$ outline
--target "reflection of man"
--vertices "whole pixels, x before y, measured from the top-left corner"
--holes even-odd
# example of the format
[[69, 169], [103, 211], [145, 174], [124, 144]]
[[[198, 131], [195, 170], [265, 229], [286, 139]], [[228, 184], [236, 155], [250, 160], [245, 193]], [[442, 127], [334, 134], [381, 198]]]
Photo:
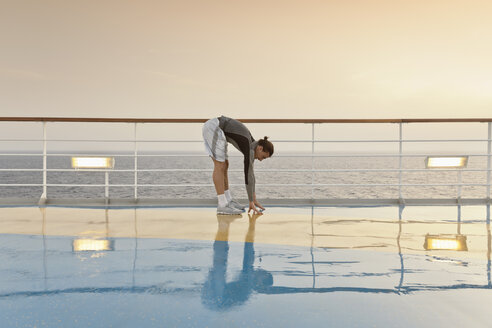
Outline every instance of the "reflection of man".
[[257, 291], [269, 286], [273, 285], [273, 278], [270, 273], [262, 269], [255, 269], [253, 265], [254, 263], [254, 236], [256, 219], [259, 215], [249, 215], [249, 226], [244, 245], [243, 266], [238, 276], [233, 282], [226, 282], [226, 277], [228, 254], [229, 247], [228, 243], [228, 239], [230, 223], [236, 218], [218, 216], [218, 229], [213, 247], [214, 252], [213, 265], [209, 272], [208, 278], [204, 285], [202, 292], [202, 303], [213, 310], [227, 310], [233, 306], [242, 304], [247, 301], [253, 290]]

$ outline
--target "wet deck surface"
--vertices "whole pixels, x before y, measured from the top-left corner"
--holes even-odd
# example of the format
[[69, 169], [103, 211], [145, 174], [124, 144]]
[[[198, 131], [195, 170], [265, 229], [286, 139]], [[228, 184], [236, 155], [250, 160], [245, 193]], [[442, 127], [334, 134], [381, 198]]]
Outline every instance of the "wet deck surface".
[[[213, 208], [162, 208], [114, 209], [40, 208], [34, 207], [0, 208], [0, 315], [7, 326], [33, 327], [54, 326], [186, 327], [323, 326], [458, 326], [489, 326], [488, 305], [492, 298], [490, 254], [491, 242], [488, 212], [485, 206], [470, 207], [441, 207], [295, 208], [270, 208], [260, 217], [244, 215], [239, 217], [217, 216]], [[426, 234], [466, 236], [467, 251], [424, 250]]]

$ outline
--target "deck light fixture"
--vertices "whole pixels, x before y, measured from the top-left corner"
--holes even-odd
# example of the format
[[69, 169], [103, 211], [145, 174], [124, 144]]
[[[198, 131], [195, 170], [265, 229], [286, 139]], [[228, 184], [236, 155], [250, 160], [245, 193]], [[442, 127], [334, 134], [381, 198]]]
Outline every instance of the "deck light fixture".
[[114, 166], [114, 157], [72, 157], [72, 168], [79, 169], [112, 169]]
[[90, 156], [86, 157], [72, 157], [72, 168], [76, 169], [105, 169], [105, 197], [106, 205], [109, 201], [109, 177], [107, 169], [113, 169], [115, 161], [113, 157], [99, 157]]
[[468, 156], [428, 156], [425, 161], [426, 163], [426, 168], [463, 168], [467, 166]]
[[114, 251], [114, 241], [106, 239], [74, 239], [72, 245], [72, 249], [74, 252], [91, 251]]
[[464, 251], [468, 250], [466, 242], [466, 236], [461, 234], [455, 235], [435, 235], [427, 234], [425, 237], [424, 250], [447, 250]]

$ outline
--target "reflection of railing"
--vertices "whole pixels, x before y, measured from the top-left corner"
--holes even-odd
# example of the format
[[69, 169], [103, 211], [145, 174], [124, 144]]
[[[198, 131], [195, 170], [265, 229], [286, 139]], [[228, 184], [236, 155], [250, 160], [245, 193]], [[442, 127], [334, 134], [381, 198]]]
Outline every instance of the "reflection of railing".
[[[416, 284], [405, 284], [405, 275], [407, 272], [412, 273], [413, 269], [405, 268], [405, 255], [401, 243], [401, 239], [403, 231], [403, 214], [405, 207], [402, 205], [398, 206], [398, 233], [396, 237], [396, 242], [400, 263], [400, 268], [393, 273], [399, 272], [400, 278], [397, 286], [393, 289], [374, 289], [374, 290], [363, 288], [359, 290], [355, 287], [353, 291], [372, 293], [386, 293], [407, 294], [412, 292], [425, 291], [434, 291], [458, 289], [492, 289], [491, 274], [491, 262], [492, 240], [490, 229], [490, 206], [488, 203], [486, 210], [485, 226], [487, 239], [487, 264], [486, 268], [487, 284], [478, 284], [458, 283], [450, 285], [427, 285], [420, 283]], [[314, 216], [315, 210], [312, 206], [311, 215], [311, 234], [312, 242], [311, 247], [312, 267], [313, 285], [312, 292], [316, 292], [316, 261], [313, 252], [315, 238], [323, 235], [315, 232], [314, 221]], [[461, 236], [461, 227], [462, 223], [461, 212], [461, 205], [457, 205], [457, 215], [456, 220], [457, 236]], [[378, 221], [390, 224], [394, 224], [394, 221]], [[446, 257], [446, 262], [452, 262], [452, 257]], [[320, 292], [328, 292], [331, 290], [324, 288], [328, 291], [317, 291]], [[334, 234], [331, 234], [330, 237], [338, 237]], [[344, 224], [344, 220], [340, 220], [340, 224]], [[475, 245], [475, 250], [481, 247]], [[385, 273], [386, 276], [390, 276], [390, 273]], [[365, 220], [359, 220], [358, 224]], [[345, 291], [342, 287], [339, 291]], [[364, 247], [370, 248], [370, 245]], [[430, 221], [429, 224], [435, 223]], [[458, 252], [458, 249], [453, 250]]]
[[[421, 267], [416, 267], [412, 261], [405, 267], [405, 257], [409, 257], [400, 247], [403, 207], [399, 207], [399, 231], [397, 236], [392, 236], [398, 244], [399, 264], [385, 262], [389, 267], [388, 271], [374, 272], [378, 267], [371, 259], [364, 261], [350, 261], [349, 257], [340, 262], [331, 260], [328, 267], [326, 261], [316, 260], [316, 256], [328, 254], [321, 249], [311, 247], [312, 262], [295, 262], [296, 257], [301, 254], [308, 258], [308, 250], [304, 247], [294, 248], [294, 254], [287, 253], [292, 248], [273, 248], [263, 254], [262, 265], [267, 268], [262, 270], [263, 277], [268, 277], [269, 255], [276, 266], [283, 259], [289, 261], [283, 265], [284, 270], [272, 272], [273, 280], [271, 284], [256, 286], [255, 293], [271, 295], [278, 294], [326, 293], [345, 292], [366, 294], [407, 294], [419, 292], [471, 289], [492, 289], [491, 277], [491, 261], [490, 206], [487, 204], [487, 215], [484, 223], [487, 239], [487, 264], [485, 268], [487, 283], [477, 282], [479, 273], [466, 265], [461, 266], [470, 280], [465, 281], [453, 275], [452, 271], [444, 270], [439, 273], [441, 278], [430, 283], [421, 280], [405, 282], [405, 278], [418, 277], [420, 273], [431, 275], [439, 269], [428, 271]], [[133, 250], [128, 240], [121, 239], [124, 246], [118, 252], [99, 250], [114, 258], [107, 260], [110, 265], [98, 263], [99, 270], [92, 276], [88, 277], [89, 286], [77, 285], [58, 289], [46, 287], [42, 290], [19, 290], [0, 292], [0, 298], [29, 297], [62, 294], [81, 294], [86, 293], [101, 294], [117, 292], [131, 294], [150, 293], [154, 294], [175, 293], [199, 294], [203, 288], [194, 280], [182, 286], [184, 273], [198, 273], [198, 282], [202, 282], [207, 270], [220, 272], [209, 276], [211, 283], [216, 283], [218, 279], [223, 279], [222, 284], [226, 283], [229, 224], [233, 224], [230, 217], [221, 217], [226, 225], [219, 225], [216, 237], [220, 237], [219, 246], [213, 244], [209, 263], [210, 267], [201, 267], [202, 261], [183, 262], [185, 255], [195, 254], [202, 260], [205, 248], [210, 249], [211, 243], [199, 242], [196, 248], [189, 247], [191, 241], [183, 239], [188, 247], [176, 247], [177, 241], [170, 247], [156, 246], [155, 241], [145, 245], [145, 238], [140, 239], [137, 230], [138, 223], [137, 210], [134, 210], [134, 237]], [[49, 221], [45, 208], [42, 208], [43, 260], [43, 273], [34, 276], [45, 281], [55, 281], [59, 270], [47, 270], [47, 264], [51, 261], [53, 266], [58, 268], [58, 261], [62, 262], [67, 259], [62, 255], [76, 254], [76, 250], [67, 248], [51, 251], [47, 248], [45, 227]], [[243, 261], [229, 261], [233, 263], [242, 263], [246, 282], [254, 282], [250, 277], [260, 270], [254, 265], [256, 256], [254, 240], [256, 219], [251, 218], [244, 244]], [[174, 259], [179, 259], [178, 263], [145, 262], [139, 266], [136, 259], [143, 254], [138, 252], [151, 253], [155, 256], [164, 258], [167, 252], [182, 252]], [[164, 279], [162, 274], [155, 274], [159, 282], [153, 284], [147, 279], [138, 279], [139, 274], [143, 276], [149, 272], [163, 272], [163, 267], [167, 267], [164, 285], [159, 279]], [[108, 240], [110, 218], [108, 209], [104, 209], [105, 229], [99, 231], [100, 240]], [[382, 287], [380, 283], [371, 284], [370, 278], [376, 276], [395, 283], [394, 287]], [[276, 280], [280, 277], [289, 277], [294, 280], [296, 286], [279, 284]], [[126, 280], [130, 275], [121, 275], [122, 268], [113, 268], [114, 263], [123, 264], [125, 272], [131, 273], [131, 283]], [[357, 278], [356, 283], [345, 282], [335, 279], [340, 277]], [[452, 255], [444, 260], [445, 270], [452, 267]], [[179, 275], [179, 287], [172, 285], [172, 273]], [[20, 252], [20, 257], [27, 256], [31, 264], [31, 250]], [[64, 270], [70, 270], [71, 266], [65, 266], [60, 279], [67, 279], [72, 275], [66, 275]], [[312, 276], [313, 281], [312, 286], [306, 286], [306, 281], [301, 278]], [[98, 284], [98, 277], [104, 277], [105, 288]], [[241, 288], [236, 291], [249, 294], [250, 290], [245, 289], [239, 284]], [[448, 285], [443, 282], [446, 275], [453, 280]], [[231, 242], [231, 247], [242, 247], [241, 243]], [[428, 258], [419, 255], [421, 263], [428, 262]], [[321, 282], [315, 281], [324, 275], [329, 278]], [[312, 265], [312, 273], [305, 269], [305, 265]], [[16, 265], [22, 265], [22, 259], [16, 258]], [[116, 274], [115, 279], [106, 279], [112, 274]], [[48, 262], [48, 254], [52, 254], [53, 260]], [[83, 261], [93, 257], [90, 252]], [[23, 243], [13, 243], [13, 249]], [[125, 260], [132, 261], [132, 265], [125, 264]], [[139, 240], [144, 244], [139, 249]], [[15, 272], [10, 266], [9, 273]], [[392, 280], [398, 275], [399, 281]], [[368, 271], [358, 272], [361, 268]], [[129, 253], [133, 251], [133, 260]], [[311, 213], [316, 213], [313, 206]], [[459, 225], [460, 216], [456, 220]], [[388, 224], [396, 224], [393, 220]], [[292, 276], [292, 272], [300, 273]], [[314, 233], [311, 238], [317, 238]], [[338, 247], [331, 250], [341, 250]], [[104, 268], [110, 269], [105, 273]], [[214, 297], [223, 295], [209, 295]], [[334, 269], [334, 264], [339, 270]]]
[[[311, 169], [265, 169], [256, 171], [261, 172], [281, 173], [292, 172], [311, 173], [311, 183], [272, 183], [264, 185], [270, 187], [311, 187], [311, 197], [296, 200], [301, 204], [327, 205], [336, 204], [404, 204], [442, 204], [446, 203], [481, 204], [490, 202], [492, 119], [388, 119], [356, 120], [336, 119], [332, 120], [312, 119], [244, 119], [240, 121], [247, 123], [296, 124], [311, 124], [311, 140], [274, 140], [275, 143], [302, 143], [311, 145]], [[49, 202], [48, 187], [107, 187], [107, 184], [86, 184], [48, 183], [47, 172], [68, 172], [74, 170], [66, 169], [51, 169], [47, 167], [47, 158], [59, 156], [78, 156], [80, 153], [47, 153], [48, 143], [59, 142], [88, 143], [106, 142], [133, 144], [132, 154], [104, 154], [116, 157], [133, 157], [134, 169], [111, 169], [111, 172], [129, 172], [134, 174], [133, 183], [110, 184], [111, 187], [133, 187], [133, 199], [126, 200], [133, 202], [140, 200], [139, 187], [151, 188], [160, 187], [212, 187], [212, 183], [206, 184], [187, 183], [177, 184], [146, 184], [138, 182], [138, 175], [142, 172], [207, 172], [211, 169], [139, 169], [139, 159], [147, 156], [158, 157], [206, 157], [206, 155], [172, 154], [146, 154], [139, 151], [139, 145], [151, 143], [201, 143], [203, 140], [146, 140], [137, 138], [137, 128], [140, 124], [149, 123], [161, 124], [166, 123], [178, 124], [191, 123], [203, 123], [207, 119], [134, 119], [112, 118], [62, 118], [0, 117], [0, 122], [40, 122], [43, 126], [43, 139], [0, 139], [0, 142], [43, 142], [42, 153], [30, 154], [24, 152], [14, 153], [1, 153], [0, 156], [41, 156], [43, 160], [43, 169], [0, 168], [0, 172], [42, 172], [43, 176], [42, 183], [1, 183], [0, 187], [42, 187], [41, 202]], [[403, 167], [403, 158], [422, 157], [436, 154], [407, 154], [403, 152], [403, 144], [424, 143], [445, 143], [467, 142], [476, 143], [487, 143], [487, 153], [463, 154], [471, 158], [486, 158], [487, 168], [463, 169], [435, 169], [439, 172], [457, 172], [458, 183], [402, 183], [403, 173], [428, 171], [424, 169], [409, 169]], [[47, 139], [47, 125], [53, 122], [128, 123], [133, 125], [134, 138], [122, 140], [83, 140]], [[403, 139], [403, 124], [424, 124], [426, 123], [487, 123], [487, 138], [479, 139]], [[323, 140], [315, 137], [315, 126], [321, 124], [349, 124], [349, 123], [372, 124], [398, 124], [398, 138], [390, 140]], [[315, 199], [314, 189], [324, 187], [340, 187], [349, 188], [372, 187], [393, 187], [398, 189], [398, 197], [393, 199]], [[398, 158], [398, 168], [348, 169], [315, 169], [314, 158], [349, 158]], [[358, 172], [363, 173], [396, 172], [398, 176], [394, 183], [320, 183], [315, 181], [315, 173], [342, 173]], [[398, 153], [390, 154], [315, 154], [315, 144], [341, 144], [347, 143], [354, 144], [398, 144]], [[403, 197], [402, 187], [457, 187], [456, 197], [448, 199], [410, 199]], [[482, 183], [465, 183], [461, 181], [462, 172], [486, 172], [486, 180]], [[462, 187], [485, 187], [484, 197], [462, 199], [461, 191]], [[293, 204], [297, 201], [277, 199], [271, 200], [271, 204]], [[275, 154], [275, 157], [306, 157], [306, 155], [289, 155]], [[216, 200], [202, 200], [201, 204], [212, 204]], [[108, 172], [108, 170], [89, 170], [92, 171]], [[230, 171], [239, 172], [243, 170], [237, 169]], [[87, 171], [79, 168], [80, 172]]]

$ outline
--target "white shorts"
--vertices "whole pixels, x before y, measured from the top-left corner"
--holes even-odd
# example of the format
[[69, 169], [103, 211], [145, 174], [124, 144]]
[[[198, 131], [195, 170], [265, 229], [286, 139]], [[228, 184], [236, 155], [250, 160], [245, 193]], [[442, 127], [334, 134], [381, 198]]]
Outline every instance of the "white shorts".
[[220, 162], [224, 162], [228, 160], [227, 149], [228, 143], [224, 133], [221, 128], [220, 130], [218, 118], [214, 118], [207, 121], [203, 126], [202, 132], [206, 151], [212, 158]]

